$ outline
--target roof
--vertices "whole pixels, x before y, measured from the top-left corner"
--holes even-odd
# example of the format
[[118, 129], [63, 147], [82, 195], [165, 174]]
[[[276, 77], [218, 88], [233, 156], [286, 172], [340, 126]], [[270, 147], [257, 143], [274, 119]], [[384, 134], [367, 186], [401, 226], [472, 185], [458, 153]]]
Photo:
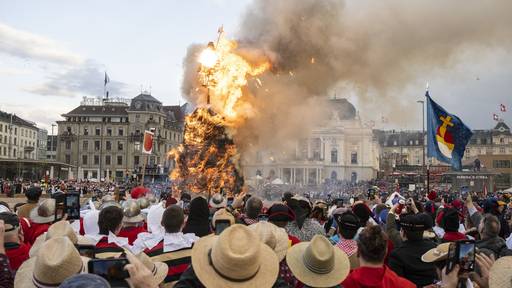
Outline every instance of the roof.
[[18, 116], [12, 113], [8, 113], [3, 111], [0, 111], [0, 120], [4, 122], [11, 123], [11, 114], [12, 116], [12, 122], [14, 125], [30, 127], [31, 128], [37, 128], [35, 124], [35, 123], [25, 120]]
[[356, 110], [355, 108], [347, 99], [343, 98], [336, 98], [334, 99], [330, 99], [330, 101], [329, 105], [333, 111], [337, 114], [337, 117], [341, 120], [347, 120], [354, 119], [356, 115]]
[[421, 146], [423, 141], [423, 135], [422, 131], [398, 131], [392, 130], [388, 131], [378, 130], [374, 130], [374, 133], [376, 136], [380, 145], [383, 146]]
[[511, 135], [510, 128], [502, 121], [500, 121], [495, 127], [494, 129], [493, 129], [495, 133], [500, 134], [502, 134]]
[[159, 112], [163, 112], [162, 104], [163, 103], [158, 100], [152, 96], [148, 94], [146, 94], [142, 93], [132, 99], [130, 106], [130, 111], [146, 111]]
[[164, 113], [166, 114], [167, 118], [167, 120], [172, 122], [175, 121], [179, 122], [183, 122], [186, 114], [183, 108], [183, 106], [175, 105], [171, 105], [173, 106], [163, 106]]
[[127, 116], [127, 112], [128, 106], [106, 105], [81, 105], [64, 115], [65, 116], [90, 116], [99, 115], [120, 116]]

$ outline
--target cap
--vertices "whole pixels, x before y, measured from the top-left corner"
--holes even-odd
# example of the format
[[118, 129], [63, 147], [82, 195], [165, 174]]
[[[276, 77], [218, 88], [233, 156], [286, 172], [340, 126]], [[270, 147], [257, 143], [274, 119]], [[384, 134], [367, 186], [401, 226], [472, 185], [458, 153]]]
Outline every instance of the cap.
[[420, 214], [407, 214], [400, 217], [400, 225], [404, 230], [411, 231], [423, 231], [431, 228], [432, 226], [432, 220], [430, 216], [426, 214], [422, 213], [418, 213]]
[[350, 210], [340, 214], [334, 214], [333, 216], [336, 221], [338, 225], [341, 229], [350, 230], [358, 230], [361, 226], [359, 219], [353, 212]]
[[17, 215], [13, 213], [9, 212], [1, 212], [0, 215], [0, 220], [3, 220], [5, 225], [5, 232], [7, 232], [12, 231], [19, 227], [20, 223], [19, 224], [19, 219]]
[[292, 221], [296, 218], [292, 210], [286, 205], [279, 203], [275, 203], [277, 204], [273, 204], [267, 211], [268, 216], [269, 214], [268, 221], [287, 222]]

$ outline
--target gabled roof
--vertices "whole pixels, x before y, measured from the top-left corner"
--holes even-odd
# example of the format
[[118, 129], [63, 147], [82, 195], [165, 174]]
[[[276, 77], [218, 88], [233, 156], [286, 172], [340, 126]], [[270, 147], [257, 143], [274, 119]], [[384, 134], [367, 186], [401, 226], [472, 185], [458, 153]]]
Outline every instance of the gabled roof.
[[105, 115], [112, 116], [127, 116], [127, 106], [120, 106], [98, 105], [93, 106], [91, 105], [81, 105], [62, 116], [92, 116], [97, 115], [101, 116]]
[[35, 123], [25, 120], [18, 116], [14, 114], [5, 112], [4, 111], [0, 111], [0, 120], [2, 120], [4, 122], [11, 123], [11, 114], [12, 116], [12, 122], [14, 125], [30, 127], [31, 128], [36, 128], [36, 127]]
[[162, 102], [161, 102], [152, 96], [153, 95], [148, 94], [142, 93], [132, 99], [132, 101], [137, 101], [135, 100], [142, 101], [154, 102], [157, 103], [162, 104]]
[[495, 133], [502, 134], [510, 135], [511, 134], [509, 126], [508, 126], [502, 121], [500, 121], [493, 129]]

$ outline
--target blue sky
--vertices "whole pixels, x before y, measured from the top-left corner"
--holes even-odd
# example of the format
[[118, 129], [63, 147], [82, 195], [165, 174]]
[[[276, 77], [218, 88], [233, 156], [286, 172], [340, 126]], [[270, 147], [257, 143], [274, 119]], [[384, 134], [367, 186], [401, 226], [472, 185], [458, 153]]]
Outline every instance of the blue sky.
[[[103, 72], [107, 70], [111, 80], [111, 94], [129, 99], [137, 95], [142, 87], [166, 104], [177, 104], [184, 101], [181, 96], [182, 62], [188, 46], [193, 43], [206, 43], [214, 37], [219, 26], [223, 24], [228, 35], [237, 33], [239, 21], [250, 0], [155, 1], [135, 1], [129, 0], [101, 1], [97, 0], [79, 1], [54, 0], [40, 1], [0, 1], [0, 84], [2, 88], [0, 99], [0, 109], [9, 112], [13, 112], [47, 129], [52, 122], [60, 120], [60, 115], [76, 107], [83, 96], [100, 96], [103, 89]], [[489, 128], [493, 126], [492, 114], [497, 112], [499, 103], [504, 103], [512, 111], [512, 57], [510, 51], [502, 50], [475, 54], [461, 55], [461, 61], [446, 69], [434, 71], [413, 83], [403, 92], [404, 96], [421, 98], [425, 81], [429, 81], [432, 88], [431, 96], [449, 111], [458, 115], [473, 128]], [[418, 129], [421, 122], [418, 118], [393, 126], [399, 129]], [[357, 95], [352, 95], [351, 99], [361, 111], [361, 116], [370, 115], [362, 103], [358, 103]], [[511, 125], [511, 112], [501, 115]]]

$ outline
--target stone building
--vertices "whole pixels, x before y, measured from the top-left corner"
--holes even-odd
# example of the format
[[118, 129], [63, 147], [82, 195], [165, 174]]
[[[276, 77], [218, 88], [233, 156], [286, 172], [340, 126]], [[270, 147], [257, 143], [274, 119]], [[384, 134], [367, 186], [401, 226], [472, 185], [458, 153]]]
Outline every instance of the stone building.
[[[142, 93], [131, 100], [121, 99], [112, 100], [108, 99], [101, 100], [84, 98], [80, 106], [63, 115], [64, 120], [58, 122], [57, 160], [74, 166], [72, 178], [85, 179], [113, 179], [120, 180], [124, 178], [141, 174], [144, 163], [147, 163], [145, 175], [149, 177], [165, 177], [172, 166], [172, 162], [167, 156], [167, 152], [182, 141], [182, 130], [184, 114], [181, 106], [165, 106], [153, 96], [146, 93]], [[153, 154], [147, 156], [142, 154], [142, 143], [144, 130], [155, 129]]]
[[34, 123], [23, 119], [15, 114], [0, 111], [0, 159], [38, 159], [36, 147], [37, 145], [38, 133], [38, 129]]
[[330, 99], [329, 106], [331, 110], [329, 120], [315, 128], [311, 132], [310, 137], [298, 141], [294, 152], [288, 157], [279, 156], [281, 153], [272, 153], [268, 151], [258, 151], [253, 161], [244, 164], [244, 176], [250, 178], [259, 177], [274, 181], [278, 179], [284, 183], [299, 185], [318, 185], [324, 183], [325, 179], [340, 180], [355, 182], [362, 180], [368, 180], [376, 178], [379, 167], [379, 147], [371, 128], [363, 124], [356, 111], [355, 107], [345, 99]]

